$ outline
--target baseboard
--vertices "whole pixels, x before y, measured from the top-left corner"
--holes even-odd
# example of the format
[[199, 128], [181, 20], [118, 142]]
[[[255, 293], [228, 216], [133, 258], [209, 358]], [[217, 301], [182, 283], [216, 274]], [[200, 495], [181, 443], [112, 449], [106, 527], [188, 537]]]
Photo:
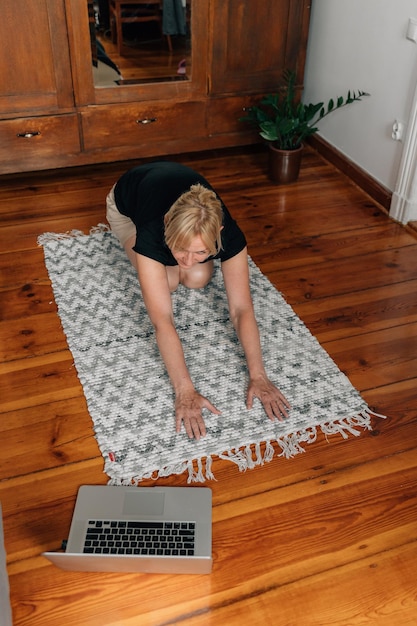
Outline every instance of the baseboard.
[[314, 135], [308, 138], [308, 144], [322, 156], [351, 179], [355, 183], [377, 202], [389, 212], [392, 196], [392, 192], [374, 179], [369, 174], [347, 158], [346, 156], [318, 135]]

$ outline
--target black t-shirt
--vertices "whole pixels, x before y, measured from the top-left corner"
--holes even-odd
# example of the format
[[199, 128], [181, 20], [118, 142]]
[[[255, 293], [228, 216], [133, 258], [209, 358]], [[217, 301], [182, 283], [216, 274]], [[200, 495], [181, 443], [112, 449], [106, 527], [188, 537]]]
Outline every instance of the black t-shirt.
[[[136, 252], [168, 266], [178, 265], [164, 239], [164, 216], [178, 198], [194, 184], [199, 183], [205, 187], [214, 191], [210, 184], [200, 175], [189, 167], [172, 162], [161, 161], [138, 166], [125, 173], [116, 184], [114, 192], [116, 206], [120, 213], [128, 217], [134, 222], [137, 232], [136, 242], [133, 248]], [[246, 239], [219, 196], [216, 194], [222, 205], [224, 227], [221, 232], [222, 248], [218, 254], [209, 258], [217, 258], [224, 261], [238, 254], [246, 245]]]

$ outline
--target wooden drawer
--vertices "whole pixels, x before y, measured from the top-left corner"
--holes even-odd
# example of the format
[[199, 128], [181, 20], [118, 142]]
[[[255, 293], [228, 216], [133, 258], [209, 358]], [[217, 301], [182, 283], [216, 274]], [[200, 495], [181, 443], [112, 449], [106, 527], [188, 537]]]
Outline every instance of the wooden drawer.
[[43, 167], [56, 167], [73, 155], [79, 154], [80, 147], [78, 123], [76, 113], [58, 116], [51, 116], [29, 117], [16, 119], [0, 120], [0, 173], [4, 173], [34, 169], [39, 169]]
[[136, 104], [107, 106], [103, 105], [89, 107], [81, 112], [84, 149], [88, 151], [134, 146], [138, 148], [154, 143], [170, 142], [177, 141], [181, 144], [183, 139], [197, 138], [206, 136], [205, 119], [205, 102], [160, 103], [150, 102]]
[[208, 132], [210, 136], [228, 133], [247, 133], [252, 127], [248, 124], [239, 121], [239, 118], [245, 115], [244, 108], [252, 105], [261, 97], [252, 95], [250, 96], [236, 97], [212, 98], [209, 100], [207, 117]]

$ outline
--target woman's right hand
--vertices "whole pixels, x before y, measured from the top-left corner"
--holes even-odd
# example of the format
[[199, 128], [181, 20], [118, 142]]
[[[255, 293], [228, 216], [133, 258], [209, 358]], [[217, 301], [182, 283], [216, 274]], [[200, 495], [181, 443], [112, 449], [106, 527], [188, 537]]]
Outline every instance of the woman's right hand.
[[194, 438], [198, 440], [206, 435], [206, 429], [202, 414], [202, 409], [205, 408], [217, 415], [222, 413], [206, 398], [193, 389], [188, 391], [177, 393], [175, 401], [176, 432], [180, 433], [183, 422], [185, 430], [190, 439]]
[[220, 414], [219, 410], [206, 398], [198, 393], [195, 389], [186, 365], [182, 345], [174, 325], [171, 295], [166, 267], [157, 261], [136, 253], [137, 269], [143, 298], [150, 318], [155, 330], [157, 344], [167, 370], [171, 383], [176, 395], [175, 404], [175, 412], [176, 432], [180, 433], [182, 422], [189, 439], [199, 439], [207, 434], [202, 414], [204, 408], [216, 414]]

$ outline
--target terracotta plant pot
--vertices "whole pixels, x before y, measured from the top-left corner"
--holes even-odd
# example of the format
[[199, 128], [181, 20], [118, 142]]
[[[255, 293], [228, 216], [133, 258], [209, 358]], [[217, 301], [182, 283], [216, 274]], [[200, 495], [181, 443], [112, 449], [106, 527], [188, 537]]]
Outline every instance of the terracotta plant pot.
[[292, 150], [282, 150], [275, 148], [269, 143], [269, 176], [272, 182], [279, 184], [288, 184], [294, 182], [298, 179], [302, 157], [303, 147]]

